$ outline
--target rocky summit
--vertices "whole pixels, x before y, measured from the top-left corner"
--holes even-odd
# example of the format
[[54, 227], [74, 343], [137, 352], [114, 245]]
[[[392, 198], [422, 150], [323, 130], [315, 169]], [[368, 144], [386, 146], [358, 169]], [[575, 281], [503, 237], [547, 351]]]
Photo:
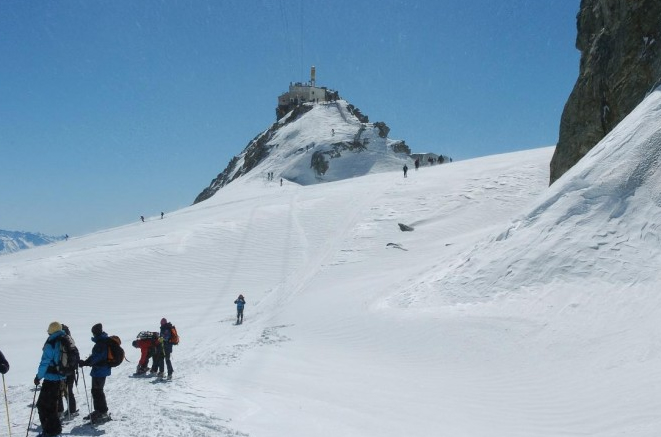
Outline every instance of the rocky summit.
[[554, 182], [578, 161], [638, 105], [646, 95], [661, 84], [661, 0], [582, 0], [577, 19], [578, 30], [576, 44], [581, 53], [579, 76], [562, 113], [558, 143], [550, 167], [550, 183]]
[[227, 167], [196, 197], [194, 204], [203, 201], [214, 195], [219, 189], [240, 177], [252, 177], [274, 182], [289, 181], [304, 185], [335, 181], [385, 171], [401, 170], [404, 164], [412, 164], [410, 148], [401, 140], [388, 139], [389, 127], [383, 122], [370, 123], [369, 118], [345, 100], [338, 99], [324, 102], [308, 102], [297, 105], [269, 128], [251, 140], [242, 153], [232, 158]]

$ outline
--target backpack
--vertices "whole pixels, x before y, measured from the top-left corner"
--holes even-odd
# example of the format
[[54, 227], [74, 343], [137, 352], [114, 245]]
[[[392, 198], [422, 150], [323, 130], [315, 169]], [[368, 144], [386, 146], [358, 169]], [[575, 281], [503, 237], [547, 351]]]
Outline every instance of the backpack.
[[106, 342], [108, 348], [107, 355], [107, 363], [109, 367], [115, 367], [121, 364], [125, 359], [125, 353], [121, 345], [121, 339], [117, 336], [109, 336]]
[[178, 345], [180, 340], [178, 333], [175, 326], [173, 325], [172, 324], [171, 329], [170, 343], [174, 345]]
[[136, 338], [141, 340], [146, 339], [155, 339], [159, 338], [160, 333], [156, 332], [146, 331], [141, 331], [137, 336]]
[[59, 363], [55, 363], [54, 365], [49, 367], [49, 372], [64, 376], [72, 375], [76, 372], [80, 358], [79, 352], [72, 337], [65, 334], [49, 343], [55, 347], [59, 347], [60, 353], [60, 358]]

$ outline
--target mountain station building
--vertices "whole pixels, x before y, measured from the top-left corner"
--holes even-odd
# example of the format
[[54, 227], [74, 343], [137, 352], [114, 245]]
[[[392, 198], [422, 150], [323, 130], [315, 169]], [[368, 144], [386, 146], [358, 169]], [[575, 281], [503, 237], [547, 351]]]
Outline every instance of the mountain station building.
[[337, 92], [330, 91], [325, 87], [316, 87], [316, 70], [312, 65], [310, 75], [310, 82], [306, 83], [297, 82], [295, 83], [290, 83], [288, 92], [284, 93], [278, 97], [278, 105], [276, 109], [276, 116], [278, 120], [285, 115], [295, 107], [304, 103], [316, 103], [334, 100], [338, 98]]

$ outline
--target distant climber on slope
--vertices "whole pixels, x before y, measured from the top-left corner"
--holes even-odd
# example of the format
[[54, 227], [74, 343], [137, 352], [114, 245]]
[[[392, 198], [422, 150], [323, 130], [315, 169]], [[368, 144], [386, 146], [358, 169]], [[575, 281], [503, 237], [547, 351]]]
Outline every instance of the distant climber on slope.
[[245, 304], [245, 300], [243, 295], [241, 293], [236, 300], [234, 302], [237, 306], [237, 319], [236, 323], [237, 325], [242, 323], [243, 321], [243, 313]]

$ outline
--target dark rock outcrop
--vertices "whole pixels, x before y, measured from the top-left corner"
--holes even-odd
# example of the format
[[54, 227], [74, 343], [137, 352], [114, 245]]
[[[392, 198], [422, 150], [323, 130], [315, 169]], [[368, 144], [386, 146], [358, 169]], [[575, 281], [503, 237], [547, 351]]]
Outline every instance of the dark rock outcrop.
[[581, 52], [579, 76], [562, 114], [558, 144], [550, 165], [550, 183], [554, 182], [578, 161], [640, 103], [646, 95], [661, 83], [661, 0], [582, 0], [577, 18], [577, 35], [576, 46]]
[[375, 122], [374, 125], [379, 131], [379, 136], [382, 138], [387, 138], [388, 135], [390, 131], [390, 129], [386, 124], [385, 122]]
[[396, 153], [403, 153], [407, 155], [411, 155], [411, 149], [406, 144], [404, 140], [402, 140], [392, 144], [392, 150]]
[[406, 232], [410, 232], [414, 231], [414, 228], [405, 224], [399, 223], [398, 224], [398, 225], [401, 231]]
[[347, 108], [351, 114], [355, 116], [361, 123], [369, 123], [369, 117], [363, 114], [362, 113], [358, 108], [351, 104], [347, 105]]

